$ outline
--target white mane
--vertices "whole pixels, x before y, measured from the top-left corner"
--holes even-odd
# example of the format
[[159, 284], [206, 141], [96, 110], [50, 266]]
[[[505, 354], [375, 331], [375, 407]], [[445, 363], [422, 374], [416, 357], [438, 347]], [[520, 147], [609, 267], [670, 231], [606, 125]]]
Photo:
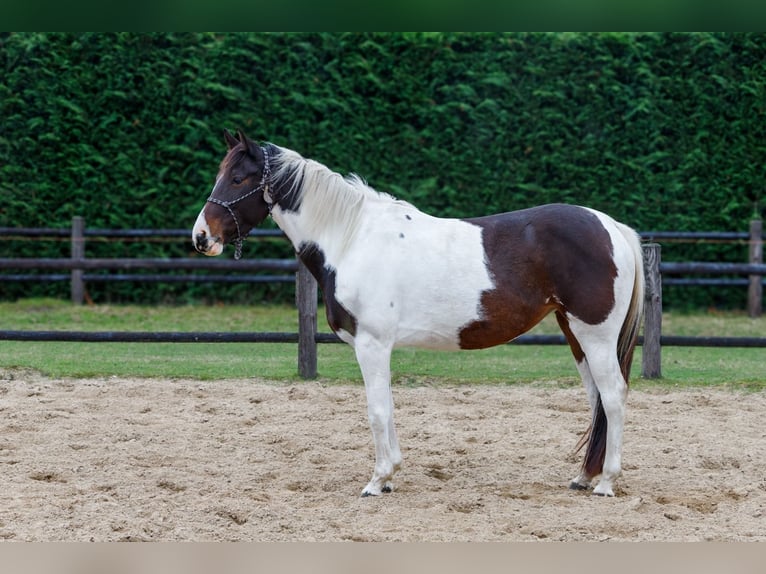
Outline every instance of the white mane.
[[290, 149], [280, 148], [280, 152], [273, 158], [272, 171], [274, 180], [284, 182], [283, 198], [291, 199], [300, 205], [300, 212], [309, 214], [304, 221], [306, 234], [317, 238], [332, 234], [344, 247], [351, 242], [358, 228], [363, 205], [367, 201], [379, 200], [394, 202], [398, 201], [389, 194], [378, 192], [366, 184], [362, 178], [355, 174], [351, 174], [345, 177], [331, 170], [319, 162], [305, 158]]

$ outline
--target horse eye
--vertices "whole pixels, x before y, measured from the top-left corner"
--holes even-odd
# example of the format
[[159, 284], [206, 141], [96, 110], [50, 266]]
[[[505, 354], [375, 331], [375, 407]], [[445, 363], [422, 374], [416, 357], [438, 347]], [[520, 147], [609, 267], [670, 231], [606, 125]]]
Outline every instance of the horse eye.
[[233, 176], [232, 180], [234, 184], [240, 185], [243, 181], [243, 178], [240, 176]]

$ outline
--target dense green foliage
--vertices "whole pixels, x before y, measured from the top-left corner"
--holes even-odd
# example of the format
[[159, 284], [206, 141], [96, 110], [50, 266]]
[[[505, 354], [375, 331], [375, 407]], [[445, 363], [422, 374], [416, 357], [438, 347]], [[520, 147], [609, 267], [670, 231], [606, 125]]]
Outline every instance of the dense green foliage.
[[[242, 127], [251, 136], [289, 147], [342, 172], [357, 171], [375, 188], [399, 196], [438, 216], [471, 216], [558, 201], [588, 205], [607, 212], [638, 229], [746, 231], [749, 218], [763, 213], [763, 167], [766, 163], [766, 34], [260, 34], [18, 34], [0, 34], [0, 226], [68, 226], [73, 215], [84, 215], [89, 228], [190, 228], [213, 182], [224, 148], [220, 129]], [[103, 300], [247, 299], [246, 292], [268, 295], [246, 286], [121, 285], [110, 283], [89, 286]], [[98, 243], [88, 246], [88, 256], [190, 256], [191, 244], [187, 243]], [[668, 246], [663, 257], [678, 260], [720, 258], [743, 262], [747, 250], [740, 245], [731, 247]], [[67, 243], [6, 242], [0, 255], [66, 256]], [[707, 290], [695, 295], [697, 304], [741, 305], [744, 294]], [[66, 293], [66, 286], [4, 285], [3, 296], [30, 292]], [[284, 256], [284, 245], [247, 246], [245, 255]]]

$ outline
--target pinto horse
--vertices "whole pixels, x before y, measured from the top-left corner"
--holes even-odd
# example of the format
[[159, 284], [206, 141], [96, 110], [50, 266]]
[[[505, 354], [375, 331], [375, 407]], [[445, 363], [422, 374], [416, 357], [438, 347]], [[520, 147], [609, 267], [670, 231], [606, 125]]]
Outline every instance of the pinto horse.
[[403, 462], [394, 423], [390, 373], [391, 350], [398, 346], [416, 346], [435, 349], [479, 349], [507, 343], [533, 327], [550, 312], [554, 312], [573, 354], [589, 400], [593, 419], [579, 446], [586, 445], [584, 463], [569, 487], [585, 491], [598, 479], [593, 494], [614, 496], [613, 483], [620, 473], [624, 418], [629, 374], [643, 308], [644, 277], [640, 242], [634, 230], [590, 208], [558, 204], [544, 205], [518, 211], [467, 219], [442, 219], [425, 214], [412, 205], [371, 189], [355, 174], [345, 177], [291, 150], [271, 144], [260, 145], [239, 132], [236, 137], [224, 131], [228, 152], [221, 163], [213, 189], [197, 219], [192, 232], [195, 249], [206, 255], [219, 255], [227, 243], [235, 243], [237, 259], [247, 233], [270, 215], [292, 243], [298, 256], [320, 284], [331, 330], [353, 347], [365, 384], [368, 416], [375, 448], [374, 472], [362, 492], [363, 497], [392, 491], [391, 479]]

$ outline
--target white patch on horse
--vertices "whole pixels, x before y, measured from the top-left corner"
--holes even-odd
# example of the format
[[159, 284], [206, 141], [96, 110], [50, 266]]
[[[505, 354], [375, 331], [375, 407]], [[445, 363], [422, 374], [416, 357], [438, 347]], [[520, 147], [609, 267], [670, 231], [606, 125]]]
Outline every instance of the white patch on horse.
[[[218, 237], [213, 237], [208, 223], [204, 215], [205, 208], [203, 206], [195, 222], [192, 232], [192, 242], [198, 250], [209, 256], [218, 256], [223, 252], [224, 246], [222, 238]], [[217, 177], [211, 193], [213, 193], [221, 178], [220, 172]]]

